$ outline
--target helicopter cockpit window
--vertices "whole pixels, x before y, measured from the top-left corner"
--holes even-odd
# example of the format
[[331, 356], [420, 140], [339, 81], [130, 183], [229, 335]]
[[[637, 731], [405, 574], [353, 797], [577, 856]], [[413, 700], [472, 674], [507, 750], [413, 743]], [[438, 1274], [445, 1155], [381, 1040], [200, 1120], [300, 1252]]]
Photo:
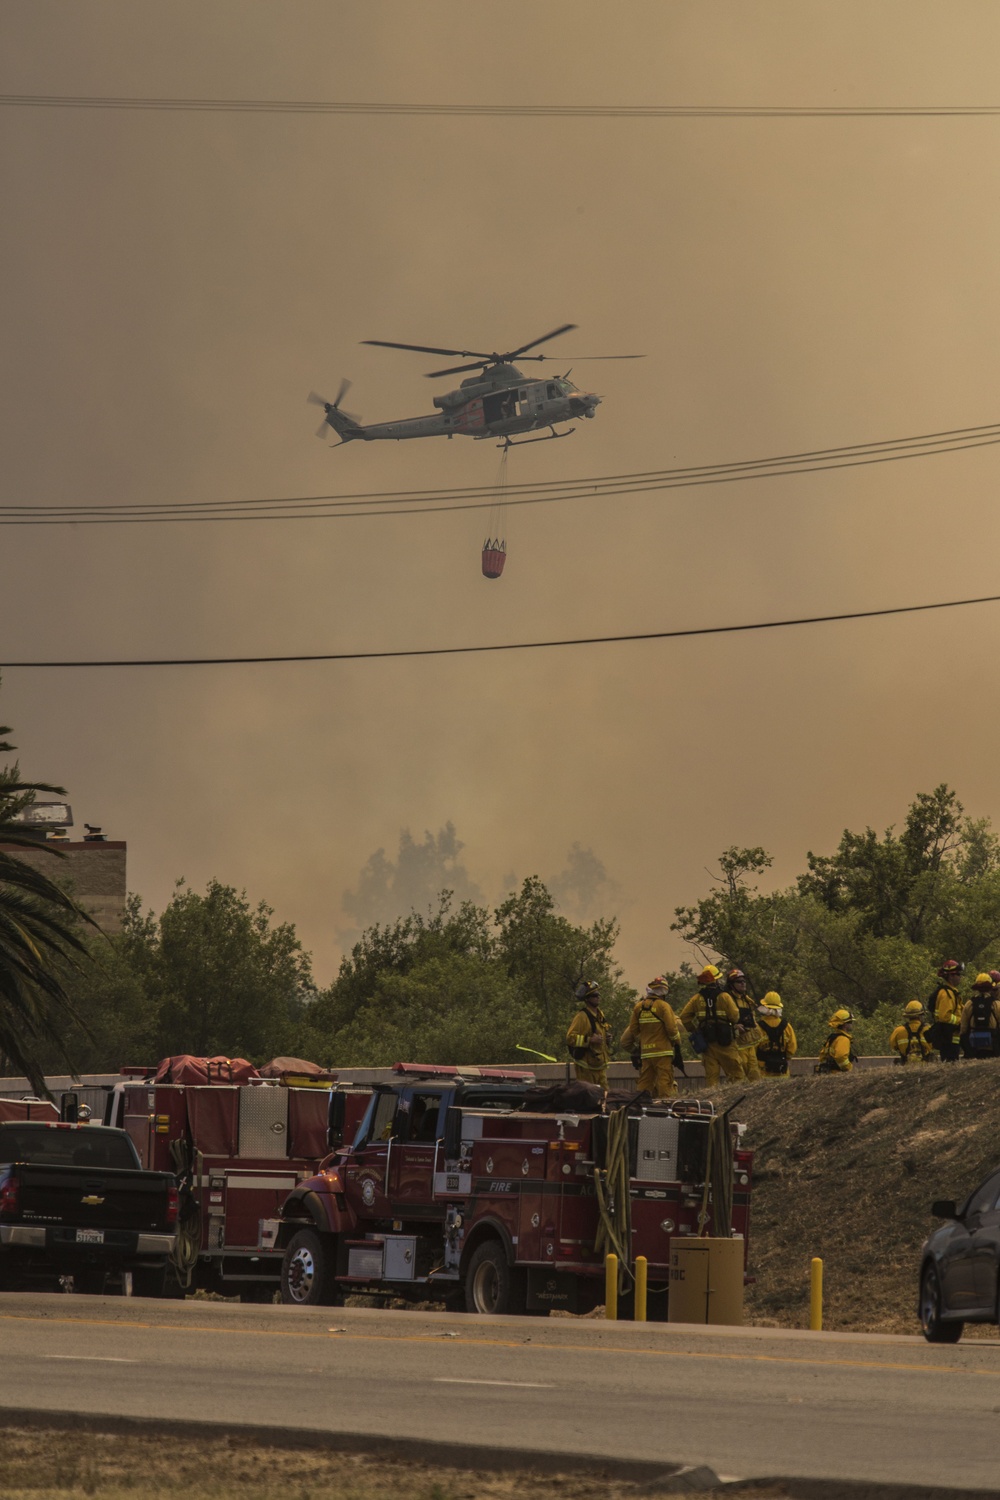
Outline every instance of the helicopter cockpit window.
[[557, 395], [557, 388], [555, 383], [551, 382], [546, 385], [546, 395], [547, 399], [555, 399]]
[[567, 395], [573, 392], [576, 388], [571, 382], [561, 377], [556, 383], [561, 394]]

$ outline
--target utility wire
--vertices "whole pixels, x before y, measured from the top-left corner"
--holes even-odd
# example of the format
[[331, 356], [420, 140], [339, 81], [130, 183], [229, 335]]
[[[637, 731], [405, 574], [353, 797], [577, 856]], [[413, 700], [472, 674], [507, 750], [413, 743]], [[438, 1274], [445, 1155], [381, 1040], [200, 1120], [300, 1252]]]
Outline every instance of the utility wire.
[[0, 107], [27, 108], [301, 115], [429, 117], [553, 118], [557, 119], [782, 118], [840, 118], [991, 117], [1000, 115], [1000, 105], [796, 106], [742, 105], [658, 105], [417, 103], [373, 101], [313, 101], [207, 98], [147, 98], [131, 96], [86, 96], [0, 93]]
[[491, 653], [720, 635], [892, 616], [1000, 602], [999, 595], [860, 611], [748, 623], [576, 638], [443, 647], [328, 653], [226, 657], [0, 662], [1, 669], [169, 667], [282, 664], [395, 659]]
[[[61, 525], [150, 524], [171, 521], [214, 521], [343, 519], [353, 516], [381, 516], [490, 508], [495, 502], [494, 486], [458, 488], [220, 501], [31, 506], [15, 505], [0, 506], [0, 525]], [[800, 475], [963, 451], [1000, 443], [1000, 423], [762, 459], [566, 480], [510, 484], [508, 504], [527, 505], [610, 497], [790, 475]]]

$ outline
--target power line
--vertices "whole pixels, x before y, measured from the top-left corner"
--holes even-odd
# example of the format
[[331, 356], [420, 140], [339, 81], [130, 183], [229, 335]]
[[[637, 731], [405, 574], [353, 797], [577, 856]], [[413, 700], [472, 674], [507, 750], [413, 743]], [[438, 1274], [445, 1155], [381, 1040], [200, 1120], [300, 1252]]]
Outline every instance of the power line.
[[[239, 501], [214, 501], [33, 506], [29, 505], [0, 505], [0, 525], [60, 525], [159, 524], [171, 521], [222, 521], [334, 519], [485, 509], [496, 503], [493, 485], [421, 490], [361, 492], [337, 495], [277, 497]], [[964, 451], [1000, 443], [1000, 423], [758, 459], [575, 479], [511, 484], [507, 491], [509, 505], [528, 505], [594, 499], [767, 478], [801, 475]]]
[[577, 638], [441, 647], [349, 652], [230, 657], [53, 661], [13, 661], [0, 663], [1, 668], [45, 669], [118, 668], [285, 664], [393, 659], [478, 654], [709, 636], [892, 616], [1000, 602], [998, 595], [904, 606], [749, 623]]
[[27, 108], [263, 114], [353, 116], [536, 118], [570, 119], [769, 118], [906, 118], [991, 117], [1000, 115], [1000, 105], [796, 106], [745, 105], [683, 105], [430, 103], [370, 101], [313, 101], [207, 98], [148, 98], [129, 96], [85, 96], [26, 94], [0, 94], [0, 107]]

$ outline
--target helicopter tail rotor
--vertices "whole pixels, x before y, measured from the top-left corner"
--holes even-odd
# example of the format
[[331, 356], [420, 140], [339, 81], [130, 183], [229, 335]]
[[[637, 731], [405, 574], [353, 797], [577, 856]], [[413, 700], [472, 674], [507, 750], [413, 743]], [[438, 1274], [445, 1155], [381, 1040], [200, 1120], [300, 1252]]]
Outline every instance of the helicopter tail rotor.
[[325, 410], [325, 418], [315, 435], [320, 438], [325, 438], [331, 427], [344, 441], [360, 436], [362, 431], [359, 418], [341, 408], [342, 399], [350, 388], [351, 382], [345, 377], [342, 381], [336, 397], [332, 403], [328, 402], [314, 391], [310, 392], [307, 398], [308, 403], [320, 406]]

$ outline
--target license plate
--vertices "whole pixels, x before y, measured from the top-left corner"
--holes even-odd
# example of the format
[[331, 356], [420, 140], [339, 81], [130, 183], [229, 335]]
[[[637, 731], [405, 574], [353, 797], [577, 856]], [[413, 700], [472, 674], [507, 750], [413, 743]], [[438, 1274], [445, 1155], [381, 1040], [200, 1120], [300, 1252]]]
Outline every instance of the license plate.
[[93, 1244], [103, 1244], [105, 1236], [103, 1230], [78, 1228], [76, 1231], [76, 1243]]

